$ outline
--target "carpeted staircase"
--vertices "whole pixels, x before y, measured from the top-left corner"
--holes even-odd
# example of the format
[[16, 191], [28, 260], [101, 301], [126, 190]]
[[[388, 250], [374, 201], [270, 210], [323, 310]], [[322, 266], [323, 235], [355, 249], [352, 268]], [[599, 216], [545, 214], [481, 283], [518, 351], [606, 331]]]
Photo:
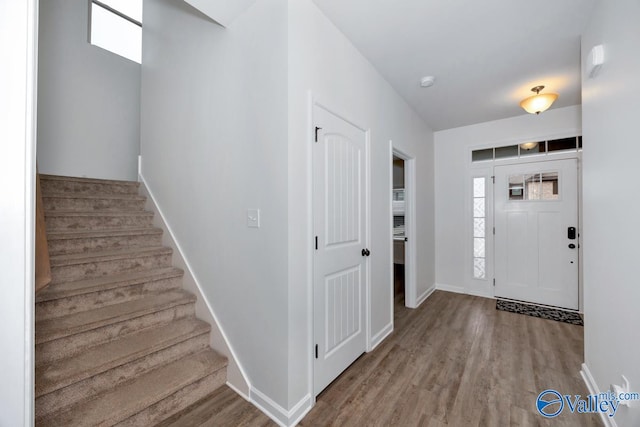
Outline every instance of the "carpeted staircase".
[[226, 382], [226, 359], [208, 346], [210, 325], [195, 317], [195, 296], [181, 289], [183, 271], [172, 267], [172, 250], [161, 245], [162, 231], [152, 226], [153, 214], [144, 210], [145, 198], [138, 195], [138, 183], [40, 175], [53, 279], [51, 284], [36, 295], [36, 425], [47, 426], [146, 426], [156, 424], [209, 394]]

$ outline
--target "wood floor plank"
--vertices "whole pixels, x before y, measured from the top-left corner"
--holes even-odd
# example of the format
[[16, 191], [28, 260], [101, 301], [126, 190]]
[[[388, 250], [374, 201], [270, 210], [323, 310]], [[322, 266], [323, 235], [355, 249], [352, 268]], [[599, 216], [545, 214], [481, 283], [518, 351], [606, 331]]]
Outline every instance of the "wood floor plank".
[[[319, 395], [315, 406], [299, 424], [303, 426], [428, 426], [436, 427], [483, 426], [543, 427], [582, 426], [601, 426], [598, 415], [572, 414], [566, 411], [550, 421], [538, 414], [535, 405], [538, 394], [545, 389], [553, 388], [564, 394], [588, 394], [579, 373], [583, 357], [583, 327], [496, 310], [495, 300], [437, 291], [416, 310], [402, 307], [403, 299], [397, 298], [394, 320], [394, 332], [372, 352], [362, 356]], [[226, 388], [172, 418], [173, 426], [270, 426], [275, 424], [253, 406]]]

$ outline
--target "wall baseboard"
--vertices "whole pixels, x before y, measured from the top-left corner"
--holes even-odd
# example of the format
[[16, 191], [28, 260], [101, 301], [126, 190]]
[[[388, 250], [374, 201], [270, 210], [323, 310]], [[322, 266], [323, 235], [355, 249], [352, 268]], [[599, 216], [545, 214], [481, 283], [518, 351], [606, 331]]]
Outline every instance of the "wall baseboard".
[[[581, 367], [580, 373], [586, 386], [588, 390], [591, 395], [600, 394], [600, 391], [586, 363], [583, 363]], [[615, 421], [612, 417], [608, 417], [605, 413], [599, 412], [602, 421], [605, 427], [617, 427], [617, 423]]]
[[446, 284], [436, 283], [436, 289], [439, 290], [456, 293], [465, 294], [467, 293], [465, 288], [463, 287]]
[[475, 296], [492, 299], [496, 299], [493, 295], [489, 295], [489, 294], [478, 291], [472, 291], [474, 290], [467, 291], [466, 289], [464, 293], [465, 293], [469, 295]]
[[436, 290], [436, 286], [435, 284], [426, 290], [420, 295], [418, 297], [416, 301], [416, 308], [420, 306], [428, 297], [432, 295], [432, 293]]
[[313, 400], [310, 394], [305, 395], [291, 410], [286, 410], [263, 393], [254, 387], [250, 390], [250, 402], [252, 403], [266, 415], [280, 426], [285, 427], [295, 426], [311, 409], [313, 405]]
[[248, 402], [250, 402], [250, 396], [239, 389], [234, 385], [228, 381], [227, 380], [226, 385]]
[[371, 339], [371, 345], [369, 351], [368, 349], [369, 352], [374, 350], [385, 338], [393, 332], [393, 326], [394, 328], [393, 322], [388, 323], [383, 329], [374, 336]]
[[228, 360], [227, 373], [227, 384], [245, 399], [249, 400], [247, 396], [251, 389], [251, 384], [249, 380], [214, 311], [212, 306], [204, 293], [203, 289], [185, 255], [175, 235], [143, 175], [140, 170], [139, 176], [140, 188], [147, 198], [147, 208], [154, 213], [154, 225], [163, 230], [163, 244], [173, 249], [173, 261], [176, 266], [184, 270], [183, 287], [188, 291], [196, 295], [196, 316], [211, 324], [210, 343], [212, 348], [226, 356]]

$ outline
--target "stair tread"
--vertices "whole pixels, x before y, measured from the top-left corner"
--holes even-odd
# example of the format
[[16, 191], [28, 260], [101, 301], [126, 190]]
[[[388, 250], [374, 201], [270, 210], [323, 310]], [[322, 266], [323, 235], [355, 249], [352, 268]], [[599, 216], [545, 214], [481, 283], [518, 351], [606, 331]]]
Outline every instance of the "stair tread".
[[147, 256], [171, 254], [173, 249], [167, 247], [134, 247], [130, 248], [114, 249], [77, 253], [56, 255], [50, 257], [51, 266], [54, 267], [77, 264], [124, 259], [139, 256]]
[[63, 192], [59, 193], [50, 193], [41, 195], [44, 198], [71, 199], [83, 199], [98, 200], [102, 199], [115, 200], [119, 200], [123, 199], [128, 200], [146, 200], [146, 197], [137, 194], [123, 193], [86, 194], [80, 193]]
[[80, 210], [51, 210], [45, 213], [45, 217], [59, 216], [72, 217], [90, 217], [113, 216], [119, 216], [123, 217], [132, 216], [154, 216], [153, 212], [141, 210], [137, 211], [127, 210], [117, 210], [113, 211], [105, 210], [88, 210], [84, 211]]
[[48, 240], [58, 240], [82, 238], [101, 237], [127, 236], [132, 235], [140, 235], [161, 234], [163, 233], [162, 229], [155, 227], [132, 227], [128, 228], [116, 228], [87, 230], [72, 230], [62, 229], [47, 231], [47, 236]]
[[122, 287], [155, 280], [177, 277], [181, 277], [184, 272], [180, 269], [172, 267], [165, 267], [124, 273], [72, 281], [61, 282], [57, 283], [53, 282], [51, 284], [36, 295], [36, 303], [64, 298]]
[[94, 309], [36, 322], [36, 344], [42, 343], [87, 331], [118, 322], [142, 316], [176, 306], [195, 302], [195, 296], [183, 290], [171, 290], [162, 292], [151, 292], [143, 298], [106, 306]]
[[43, 174], [39, 173], [40, 180], [61, 181], [70, 181], [90, 183], [105, 184], [129, 185], [137, 187], [141, 184], [136, 181], [116, 180], [102, 179], [82, 177], [72, 177], [56, 175]]
[[42, 425], [59, 426], [66, 426], [70, 425], [79, 426], [112, 425], [127, 418], [168, 397], [177, 391], [225, 367], [226, 359], [222, 356], [209, 349], [194, 354], [163, 366], [142, 375], [126, 383], [117, 386], [112, 389], [93, 398], [46, 417], [38, 422]]
[[48, 363], [36, 367], [36, 397], [41, 396], [116, 367], [130, 362], [196, 336], [209, 332], [210, 327], [207, 323], [195, 318], [185, 318], [168, 324], [144, 330], [91, 348], [71, 357]]

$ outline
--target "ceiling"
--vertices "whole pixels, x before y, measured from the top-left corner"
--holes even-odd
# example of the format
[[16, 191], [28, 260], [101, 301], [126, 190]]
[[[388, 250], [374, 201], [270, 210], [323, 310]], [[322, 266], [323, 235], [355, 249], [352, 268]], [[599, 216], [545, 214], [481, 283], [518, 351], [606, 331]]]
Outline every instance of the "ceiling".
[[[532, 95], [531, 88], [541, 84], [547, 86], [543, 92], [552, 91], [560, 95], [553, 108], [580, 104], [580, 35], [597, 0], [349, 0], [314, 0], [317, 5], [369, 60], [405, 100], [420, 114], [434, 131], [526, 114], [518, 105], [523, 98]], [[421, 77], [435, 75], [436, 84], [429, 88], [420, 88]]]

